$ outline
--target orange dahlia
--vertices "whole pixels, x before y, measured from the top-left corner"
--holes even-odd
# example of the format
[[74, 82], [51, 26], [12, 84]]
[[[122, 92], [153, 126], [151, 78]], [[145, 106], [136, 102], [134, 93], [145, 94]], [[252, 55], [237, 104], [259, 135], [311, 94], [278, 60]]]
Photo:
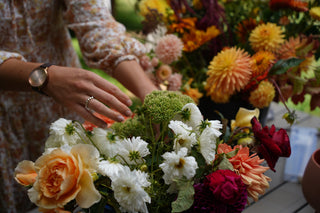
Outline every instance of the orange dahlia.
[[273, 85], [268, 81], [262, 81], [255, 90], [253, 90], [250, 94], [249, 98], [249, 102], [255, 107], [259, 108], [263, 108], [269, 106], [275, 96], [275, 89]]
[[305, 41], [299, 37], [293, 38], [295, 37], [291, 37], [281, 45], [281, 47], [277, 53], [279, 59], [288, 59], [292, 57], [297, 57], [297, 50], [301, 48], [304, 45]]
[[251, 33], [249, 37], [249, 41], [251, 46], [253, 50], [257, 51], [264, 50], [268, 51], [275, 52], [279, 49], [280, 45], [284, 42], [284, 30], [280, 27], [273, 23], [265, 23], [267, 24], [262, 24], [256, 27]]
[[252, 71], [251, 66], [251, 59], [248, 53], [242, 49], [234, 47], [223, 50], [217, 54], [210, 63], [207, 74], [208, 76], [205, 88], [208, 95], [213, 95], [217, 91], [221, 91], [221, 93], [228, 96], [233, 94], [237, 91], [239, 91], [244, 88], [249, 81], [251, 76]]
[[302, 12], [308, 11], [308, 2], [304, 2], [299, 0], [270, 0], [269, 4], [270, 8], [274, 10], [283, 9], [291, 9], [297, 11], [304, 11]]
[[219, 144], [217, 152], [219, 154], [223, 153], [227, 153], [236, 149], [239, 149], [238, 153], [233, 157], [228, 160], [233, 166], [236, 172], [240, 175], [242, 180], [247, 186], [247, 192], [249, 197], [253, 198], [254, 201], [257, 201], [259, 195], [264, 194], [266, 189], [270, 187], [268, 182], [272, 179], [262, 173], [266, 172], [270, 168], [259, 165], [265, 160], [260, 158], [255, 154], [249, 155], [249, 147], [244, 147], [237, 145], [232, 149], [229, 145], [225, 144]]
[[[230, 99], [230, 97], [231, 95], [226, 94], [222, 92], [220, 91], [222, 90], [217, 89], [213, 86], [211, 89], [213, 92], [214, 90], [214, 92], [210, 94], [211, 100], [212, 100], [217, 103], [228, 103]], [[205, 87], [206, 89], [206, 86]]]

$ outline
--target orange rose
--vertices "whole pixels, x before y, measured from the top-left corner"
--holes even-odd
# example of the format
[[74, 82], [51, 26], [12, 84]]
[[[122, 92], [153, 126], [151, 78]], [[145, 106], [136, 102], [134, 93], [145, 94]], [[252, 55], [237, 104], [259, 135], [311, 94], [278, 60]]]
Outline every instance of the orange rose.
[[[101, 197], [100, 193], [95, 188], [91, 174], [94, 171], [98, 161], [99, 153], [92, 145], [84, 144], [77, 144], [68, 151], [65, 147], [61, 148], [55, 149], [49, 153], [44, 154], [38, 158], [34, 165], [37, 176], [32, 188], [28, 190], [29, 199], [38, 206], [45, 209], [57, 209], [62, 208], [71, 200], [75, 199], [81, 208], [87, 208], [100, 201]], [[24, 171], [23, 169], [24, 165], [29, 165], [29, 163], [21, 163], [16, 170], [16, 179], [23, 183], [28, 181], [21, 181], [22, 174], [26, 175], [28, 169], [33, 174], [31, 169], [26, 166]]]

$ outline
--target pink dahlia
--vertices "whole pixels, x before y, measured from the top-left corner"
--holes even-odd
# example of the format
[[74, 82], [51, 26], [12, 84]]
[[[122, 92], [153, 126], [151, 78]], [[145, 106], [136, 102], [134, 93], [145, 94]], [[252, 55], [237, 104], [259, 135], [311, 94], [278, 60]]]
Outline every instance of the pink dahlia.
[[166, 64], [170, 64], [174, 61], [178, 60], [181, 56], [183, 47], [183, 44], [181, 40], [176, 36], [172, 34], [170, 34], [161, 38], [158, 42], [156, 47], [155, 48], [155, 53], [157, 57], [161, 61]]

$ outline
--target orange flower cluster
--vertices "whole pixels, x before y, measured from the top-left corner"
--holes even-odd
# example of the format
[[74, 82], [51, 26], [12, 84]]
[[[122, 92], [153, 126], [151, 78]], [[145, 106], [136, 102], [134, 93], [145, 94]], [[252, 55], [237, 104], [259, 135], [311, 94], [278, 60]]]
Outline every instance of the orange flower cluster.
[[308, 2], [306, 2], [298, 0], [270, 0], [269, 4], [270, 8], [275, 10], [284, 9], [291, 9], [297, 11], [301, 11], [303, 12], [308, 11]]
[[226, 144], [220, 144], [217, 150], [218, 154], [224, 153], [228, 153], [237, 149], [239, 149], [237, 153], [234, 157], [230, 158], [229, 161], [233, 166], [234, 170], [240, 175], [242, 180], [247, 186], [247, 192], [249, 197], [253, 198], [253, 200], [257, 202], [259, 194], [264, 194], [266, 189], [270, 187], [268, 182], [272, 179], [262, 173], [266, 172], [270, 168], [262, 166], [261, 167], [261, 163], [265, 160], [261, 159], [255, 154], [250, 155], [248, 147], [243, 147], [238, 145], [233, 148]]
[[197, 18], [184, 18], [178, 21], [179, 20], [177, 20], [168, 27], [170, 31], [168, 32], [173, 33], [178, 33], [182, 35], [181, 39], [183, 40], [184, 46], [183, 50], [187, 52], [191, 52], [195, 50], [201, 46], [205, 43], [216, 37], [220, 34], [220, 31], [214, 25], [209, 27], [206, 31], [198, 29], [197, 28], [196, 26]]

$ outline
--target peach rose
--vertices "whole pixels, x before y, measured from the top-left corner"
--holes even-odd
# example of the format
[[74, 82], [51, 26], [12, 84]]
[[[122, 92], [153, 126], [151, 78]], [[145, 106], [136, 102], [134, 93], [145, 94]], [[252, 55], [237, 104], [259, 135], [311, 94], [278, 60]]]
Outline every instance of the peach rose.
[[30, 161], [25, 160], [21, 162], [20, 162], [16, 168], [15, 171], [15, 180], [20, 184], [25, 186], [32, 185], [36, 180], [37, 174], [34, 167], [34, 163]]
[[[32, 188], [28, 190], [29, 199], [38, 206], [45, 209], [57, 209], [62, 208], [71, 200], [76, 199], [76, 201], [81, 208], [87, 208], [100, 201], [101, 197], [100, 193], [95, 188], [91, 174], [95, 171], [99, 156], [98, 150], [91, 145], [85, 144], [78, 144], [72, 147], [66, 146], [56, 149], [44, 154], [35, 161], [34, 166], [37, 176]], [[21, 174], [26, 174], [29, 169], [30, 173], [32, 170], [28, 166], [24, 172], [23, 167], [25, 165], [29, 165], [28, 163], [24, 163], [17, 167], [19, 168], [16, 175], [17, 180], [21, 180]], [[28, 181], [19, 181], [23, 183]]]

